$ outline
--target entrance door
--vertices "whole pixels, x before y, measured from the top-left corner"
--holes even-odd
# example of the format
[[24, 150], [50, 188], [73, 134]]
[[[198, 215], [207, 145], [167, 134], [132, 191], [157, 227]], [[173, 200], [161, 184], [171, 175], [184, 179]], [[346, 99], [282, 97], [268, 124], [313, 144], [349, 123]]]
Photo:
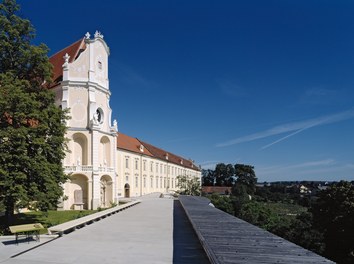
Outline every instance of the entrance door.
[[130, 188], [129, 184], [125, 184], [124, 189], [125, 190], [124, 195], [125, 198], [129, 198], [130, 196]]
[[113, 193], [112, 191], [113, 189], [111, 177], [107, 175], [105, 175], [101, 177], [100, 183], [101, 187], [100, 189], [101, 207], [106, 208], [110, 206], [110, 205], [113, 201]]

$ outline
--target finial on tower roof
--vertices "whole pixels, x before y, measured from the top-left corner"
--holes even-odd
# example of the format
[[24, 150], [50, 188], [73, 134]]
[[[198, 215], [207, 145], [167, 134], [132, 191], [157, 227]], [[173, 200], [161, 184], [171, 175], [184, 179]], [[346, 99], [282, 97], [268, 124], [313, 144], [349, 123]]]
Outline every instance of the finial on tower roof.
[[67, 52], [63, 57], [64, 59], [64, 65], [63, 63], [62, 67], [65, 68], [68, 66], [70, 56], [69, 56]]
[[99, 32], [97, 29], [94, 35], [95, 38], [102, 38], [102, 40], [104, 36], [100, 33], [102, 32]]
[[90, 35], [91, 36], [89, 32], [88, 31], [85, 35], [86, 40], [87, 39], [90, 39]]

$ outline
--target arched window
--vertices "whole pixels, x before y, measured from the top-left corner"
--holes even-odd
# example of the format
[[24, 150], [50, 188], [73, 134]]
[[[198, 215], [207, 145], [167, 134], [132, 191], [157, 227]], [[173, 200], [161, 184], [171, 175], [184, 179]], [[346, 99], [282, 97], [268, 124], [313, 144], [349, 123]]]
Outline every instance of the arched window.
[[110, 167], [111, 163], [111, 155], [110, 151], [111, 151], [110, 145], [110, 141], [108, 137], [107, 136], [103, 136], [100, 141], [100, 145], [99, 156], [100, 165], [104, 167]]
[[87, 149], [88, 149], [87, 145], [88, 145], [86, 136], [84, 134], [80, 133], [75, 133], [73, 136], [73, 145], [74, 143], [72, 155], [73, 155], [73, 162], [76, 166], [87, 165], [88, 163], [88, 153]]

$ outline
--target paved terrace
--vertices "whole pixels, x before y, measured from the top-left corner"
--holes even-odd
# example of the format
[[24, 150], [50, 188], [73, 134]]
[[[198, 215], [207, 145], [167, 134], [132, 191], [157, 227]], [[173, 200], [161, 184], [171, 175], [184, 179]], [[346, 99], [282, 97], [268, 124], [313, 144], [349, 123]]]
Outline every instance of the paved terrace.
[[[29, 243], [23, 242], [17, 245], [13, 242], [14, 236], [0, 241], [0, 263], [13, 264], [35, 264], [49, 263], [54, 264], [83, 263], [87, 264], [94, 263], [152, 263], [156, 264], [163, 263], [210, 263], [178, 200], [166, 198], [158, 198], [157, 194], [141, 197], [142, 202], [128, 209], [86, 226], [73, 232], [51, 241], [42, 237], [40, 241], [46, 243], [39, 246], [33, 241]], [[34, 246], [38, 246], [26, 252], [21, 253]]]
[[0, 240], [0, 263], [13, 264], [37, 264], [49, 263], [53, 264], [82, 263], [88, 264], [93, 263], [143, 263], [172, 263], [176, 264], [209, 263], [260, 263], [264, 264], [273, 263], [334, 263], [326, 259], [300, 247], [208, 205], [210, 201], [201, 197], [181, 196], [180, 201], [167, 198], [159, 198], [157, 194], [143, 197], [141, 203], [56, 239], [45, 237], [41, 238], [41, 244], [34, 242], [27, 243], [23, 242], [18, 245], [14, 244], [14, 236]]

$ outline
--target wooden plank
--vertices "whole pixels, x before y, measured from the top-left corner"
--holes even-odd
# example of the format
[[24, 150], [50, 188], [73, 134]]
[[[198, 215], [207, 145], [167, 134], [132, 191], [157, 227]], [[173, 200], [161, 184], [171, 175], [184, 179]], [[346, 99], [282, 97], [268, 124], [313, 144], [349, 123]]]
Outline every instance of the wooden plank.
[[209, 206], [209, 200], [203, 197], [187, 196], [180, 196], [179, 199], [209, 258], [212, 263], [220, 263], [224, 264], [229, 263], [259, 263], [263, 264], [278, 263], [312, 264], [313, 263], [334, 263], [314, 253], [266, 231], [213, 207]]

